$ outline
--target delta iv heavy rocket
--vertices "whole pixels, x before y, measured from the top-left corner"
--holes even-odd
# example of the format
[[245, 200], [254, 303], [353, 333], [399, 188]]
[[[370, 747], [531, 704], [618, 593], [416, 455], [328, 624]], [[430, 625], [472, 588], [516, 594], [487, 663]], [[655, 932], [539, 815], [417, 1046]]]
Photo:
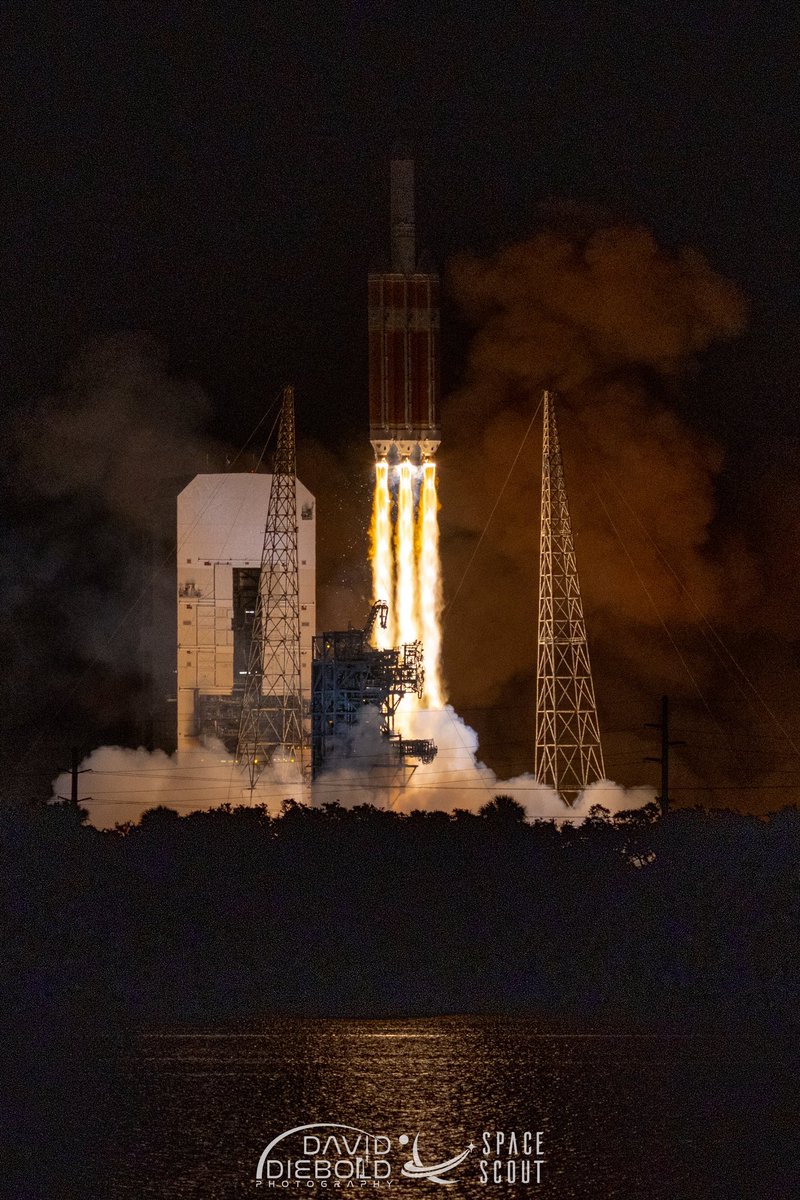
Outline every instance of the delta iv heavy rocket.
[[416, 254], [414, 204], [414, 162], [407, 154], [397, 150], [391, 162], [391, 270], [384, 272], [370, 272], [368, 280], [369, 375], [370, 440], [377, 458], [410, 459], [418, 462], [432, 459], [441, 440], [438, 413], [439, 371], [439, 275], [419, 268]]

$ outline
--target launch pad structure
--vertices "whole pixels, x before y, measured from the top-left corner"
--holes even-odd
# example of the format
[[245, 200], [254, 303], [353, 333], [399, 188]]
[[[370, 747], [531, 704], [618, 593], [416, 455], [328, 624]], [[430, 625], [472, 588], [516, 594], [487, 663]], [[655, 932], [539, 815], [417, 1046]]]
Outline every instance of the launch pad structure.
[[297, 766], [301, 778], [305, 773], [308, 732], [302, 685], [294, 391], [289, 385], [283, 389], [276, 452], [263, 541], [249, 659], [245, 677], [236, 754], [238, 763], [248, 772], [251, 791], [263, 767], [278, 758]]
[[[417, 695], [429, 709], [442, 710], [447, 700], [441, 674], [441, 584], [435, 454], [442, 439], [438, 421], [439, 278], [435, 272], [422, 270], [416, 255], [413, 160], [397, 153], [391, 163], [391, 270], [369, 273], [369, 374], [370, 440], [377, 458], [371, 536], [374, 605], [364, 628], [314, 633], [314, 499], [296, 478], [293, 389], [284, 388], [274, 475], [198, 476], [179, 498], [179, 545], [178, 746], [189, 746], [205, 735], [217, 734], [248, 774], [251, 793], [268, 763], [289, 762], [305, 780], [354, 757], [364, 717], [372, 710], [385, 750], [376, 752], [383, 764], [432, 763], [438, 749], [430, 739], [404, 739], [394, 724], [403, 697]], [[604, 777], [602, 749], [555, 409], [555, 393], [543, 394], [542, 478], [534, 771], [538, 779], [571, 802], [591, 783]], [[256, 495], [262, 518], [254, 522]], [[240, 525], [247, 526], [245, 553]]]
[[365, 628], [322, 633], [313, 639], [312, 677], [312, 773], [315, 778], [326, 764], [346, 765], [355, 728], [368, 705], [378, 711], [380, 732], [389, 744], [394, 763], [413, 758], [427, 764], [434, 760], [438, 748], [430, 739], [404, 739], [395, 729], [395, 715], [404, 696], [411, 694], [422, 695], [424, 676], [421, 644], [417, 642], [388, 649], [375, 648], [370, 643], [376, 623], [386, 624], [388, 605], [382, 600], [373, 605]]
[[395, 728], [395, 716], [403, 696], [421, 693], [425, 676], [420, 642], [378, 649], [370, 644], [376, 629], [386, 625], [388, 604], [376, 603], [365, 628], [314, 634], [315, 501], [295, 475], [294, 400], [292, 389], [285, 388], [273, 475], [242, 473], [196, 477], [178, 497], [178, 749], [187, 751], [209, 736], [219, 738], [246, 774], [251, 794], [266, 765], [287, 762], [300, 778], [318, 774], [326, 764], [345, 760], [359, 719], [372, 708], [387, 752], [379, 765], [402, 769], [413, 761], [432, 762], [437, 748], [429, 739], [404, 739]]
[[535, 745], [535, 778], [558, 792], [569, 804], [591, 783], [604, 778], [604, 766], [585, 624], [555, 410], [556, 394], [545, 390], [543, 394], [543, 426]]
[[[179, 753], [197, 748], [204, 737], [218, 738], [232, 755], [237, 749], [244, 684], [249, 669], [267, 511], [272, 487], [272, 474], [245, 471], [196, 475], [177, 496], [177, 748]], [[315, 548], [316, 500], [300, 480], [296, 480], [298, 543], [298, 592], [301, 640], [300, 671], [303, 695], [309, 696], [311, 677], [311, 638], [316, 626], [315, 603]]]

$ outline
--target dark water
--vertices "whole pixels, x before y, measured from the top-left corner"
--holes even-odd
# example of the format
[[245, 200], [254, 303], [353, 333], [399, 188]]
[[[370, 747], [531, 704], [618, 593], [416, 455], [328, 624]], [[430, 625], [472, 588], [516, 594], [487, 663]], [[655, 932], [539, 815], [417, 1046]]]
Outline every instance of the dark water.
[[[638, 1200], [693, 1200], [708, 1197], [789, 1197], [799, 1194], [791, 1150], [796, 1120], [787, 1091], [791, 1075], [782, 1049], [727, 1044], [725, 1037], [666, 1036], [559, 1028], [532, 1020], [451, 1017], [393, 1020], [341, 1020], [281, 1019], [144, 1035], [122, 1068], [131, 1105], [107, 1162], [109, 1173], [104, 1193], [111, 1200], [144, 1200], [148, 1197], [223, 1198], [281, 1194], [481, 1197], [536, 1196], [546, 1200]], [[393, 1186], [256, 1188], [253, 1178], [261, 1151], [280, 1131], [315, 1122], [338, 1122], [392, 1138]], [[542, 1131], [541, 1184], [480, 1183], [480, 1160], [484, 1160], [482, 1132]], [[395, 1139], [418, 1133], [425, 1163], [452, 1157], [474, 1141], [478, 1148], [453, 1172], [454, 1186], [398, 1177], [406, 1155]]]

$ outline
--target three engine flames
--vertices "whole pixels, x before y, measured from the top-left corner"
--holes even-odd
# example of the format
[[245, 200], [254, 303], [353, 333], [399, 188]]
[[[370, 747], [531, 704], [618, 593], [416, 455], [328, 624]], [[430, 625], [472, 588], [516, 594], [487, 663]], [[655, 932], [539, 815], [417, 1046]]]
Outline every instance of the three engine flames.
[[376, 630], [377, 644], [384, 649], [399, 643], [422, 642], [424, 652], [425, 676], [423, 703], [427, 708], [441, 709], [446, 701], [441, 668], [441, 639], [442, 586], [439, 550], [438, 503], [436, 465], [430, 460], [418, 467], [404, 459], [396, 468], [382, 458], [377, 462], [370, 537], [370, 550], [374, 598], [387, 600], [390, 610], [387, 628]]

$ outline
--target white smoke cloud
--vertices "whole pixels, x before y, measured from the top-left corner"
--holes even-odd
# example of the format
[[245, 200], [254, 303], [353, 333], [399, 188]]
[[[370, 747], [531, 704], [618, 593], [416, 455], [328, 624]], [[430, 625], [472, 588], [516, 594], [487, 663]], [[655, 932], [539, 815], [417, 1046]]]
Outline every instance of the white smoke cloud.
[[[246, 775], [238, 768], [223, 744], [215, 739], [207, 739], [204, 745], [169, 755], [162, 751], [105, 746], [94, 750], [80, 765], [80, 769], [92, 773], [79, 776], [79, 802], [88, 811], [90, 823], [100, 829], [111, 829], [117, 824], [136, 823], [146, 810], [159, 806], [175, 809], [181, 814], [210, 809], [227, 803], [234, 805], [266, 804], [270, 813], [276, 816], [284, 799], [309, 802], [308, 788], [301, 780], [297, 766], [288, 763], [274, 764], [261, 774], [251, 795]], [[70, 795], [70, 775], [64, 772], [53, 783], [53, 797], [65, 797]]]
[[[106, 746], [93, 751], [80, 765], [91, 773], [80, 776], [81, 805], [89, 811], [89, 820], [96, 828], [107, 829], [126, 822], [136, 823], [146, 810], [163, 804], [184, 814], [229, 805], [265, 804], [272, 815], [277, 815], [285, 799], [317, 806], [336, 801], [349, 808], [365, 803], [399, 812], [464, 809], [475, 812], [499, 794], [509, 795], [524, 806], [529, 820], [582, 821], [597, 804], [614, 813], [644, 806], [656, 798], [652, 787], [627, 789], [605, 780], [591, 784], [570, 808], [557, 793], [526, 773], [503, 781], [478, 758], [478, 736], [449, 705], [442, 710], [410, 709], [405, 713], [401, 704], [397, 724], [405, 738], [433, 738], [439, 750], [434, 762], [405, 769], [399, 764], [379, 730], [377, 709], [365, 708], [362, 717], [338, 748], [335, 756], [311, 786], [302, 782], [296, 764], [275, 762], [261, 774], [252, 795], [245, 777], [221, 742], [209, 738], [205, 744], [179, 754]], [[53, 796], [69, 796], [70, 778], [67, 772], [53, 782]]]
[[646, 805], [655, 799], [655, 791], [648, 787], [626, 789], [606, 779], [590, 785], [570, 808], [556, 792], [537, 781], [531, 773], [501, 781], [492, 769], [478, 759], [478, 736], [449, 705], [440, 711], [400, 706], [396, 725], [405, 738], [430, 738], [437, 744], [438, 754], [431, 764], [418, 764], [403, 785], [403, 774], [391, 761], [379, 732], [375, 710], [368, 710], [347, 743], [347, 755], [323, 773], [314, 786], [314, 802], [337, 800], [346, 806], [369, 803], [399, 811], [464, 809], [475, 812], [499, 794], [509, 795], [523, 805], [530, 820], [584, 820], [596, 804], [608, 809], [612, 814]]

